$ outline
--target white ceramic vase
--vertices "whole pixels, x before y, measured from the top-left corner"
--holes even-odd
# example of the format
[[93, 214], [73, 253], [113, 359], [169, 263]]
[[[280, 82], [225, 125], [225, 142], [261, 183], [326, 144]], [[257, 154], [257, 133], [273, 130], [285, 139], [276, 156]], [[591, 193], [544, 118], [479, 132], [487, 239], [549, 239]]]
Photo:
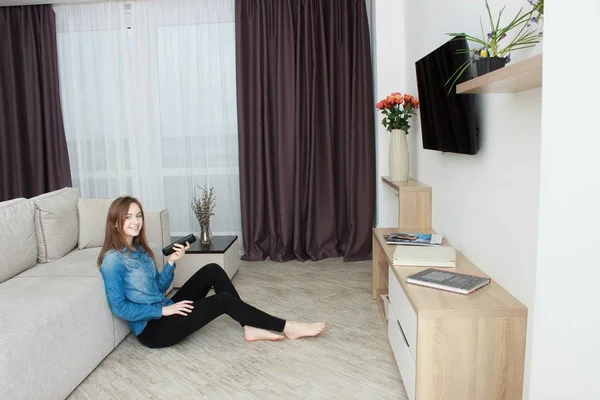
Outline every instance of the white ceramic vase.
[[389, 173], [391, 181], [407, 181], [409, 173], [409, 158], [406, 131], [399, 129], [395, 129], [391, 131], [389, 150]]

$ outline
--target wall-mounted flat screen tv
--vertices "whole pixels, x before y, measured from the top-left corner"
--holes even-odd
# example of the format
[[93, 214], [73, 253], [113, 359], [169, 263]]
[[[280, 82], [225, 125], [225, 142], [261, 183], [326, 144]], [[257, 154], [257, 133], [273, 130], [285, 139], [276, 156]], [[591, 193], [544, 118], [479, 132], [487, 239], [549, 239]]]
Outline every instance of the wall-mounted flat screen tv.
[[479, 128], [476, 95], [468, 94], [457, 94], [454, 86], [471, 78], [471, 67], [467, 69], [452, 87], [445, 85], [459, 67], [469, 60], [468, 45], [464, 37], [458, 37], [450, 40], [416, 62], [416, 75], [420, 105], [420, 116], [423, 146], [426, 149], [465, 154], [476, 154], [479, 149]]

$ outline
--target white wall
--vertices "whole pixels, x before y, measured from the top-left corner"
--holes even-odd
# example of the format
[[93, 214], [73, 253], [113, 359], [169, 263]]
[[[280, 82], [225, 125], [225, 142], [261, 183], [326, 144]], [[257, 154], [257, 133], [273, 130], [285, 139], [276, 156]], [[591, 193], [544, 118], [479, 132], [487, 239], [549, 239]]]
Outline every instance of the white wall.
[[[600, 399], [600, 346], [598, 340], [600, 336], [600, 287], [600, 259], [598, 255], [598, 226], [600, 222], [600, 156], [599, 100], [600, 84], [597, 52], [589, 52], [589, 40], [574, 40], [573, 33], [579, 38], [595, 38], [600, 5], [596, 0], [583, 0], [576, 3], [555, 1], [550, 3], [546, 11], [543, 75], [540, 199], [536, 307], [533, 329], [533, 349], [530, 390], [530, 400], [565, 399]], [[576, 55], [590, 56], [585, 61]]]
[[[409, 141], [412, 177], [433, 187], [433, 228], [446, 236], [452, 244], [529, 308], [528, 335], [530, 339], [533, 322], [536, 278], [541, 121], [541, 88], [515, 94], [498, 94], [478, 95], [483, 101], [481, 136], [481, 147], [478, 155], [472, 156], [437, 152], [423, 149], [418, 117], [414, 122]], [[386, 71], [386, 75], [377, 75], [377, 90], [417, 93], [414, 62], [450, 39], [446, 32], [464, 32], [480, 36], [479, 14], [484, 18], [484, 28], [487, 19], [484, 1], [450, 0], [443, 1], [435, 0], [406, 1], [376, 0], [376, 22], [394, 20], [393, 30], [404, 29], [405, 41], [397, 41], [388, 35], [382, 41], [379, 26], [377, 30], [377, 71]], [[494, 13], [506, 4], [505, 19], [512, 17], [521, 6], [529, 7], [524, 0], [490, 0], [490, 6]], [[379, 140], [378, 147], [380, 173], [387, 170], [387, 141]], [[528, 339], [526, 355], [525, 393], [527, 393], [530, 370], [532, 341]], [[512, 54], [513, 63], [542, 50], [540, 45], [535, 48]], [[379, 226], [393, 226], [398, 224], [386, 214], [382, 212], [379, 216]], [[382, 203], [397, 201], [381, 195], [378, 200], [378, 211], [386, 211], [390, 205]], [[404, 82], [387, 68], [392, 67], [396, 73], [406, 72]], [[395, 16], [389, 11], [392, 3], [397, 10]], [[384, 53], [378, 50], [388, 46], [393, 47]]]
[[[372, 0], [371, 27], [372, 38], [373, 68], [375, 83], [375, 101], [377, 102], [393, 92], [400, 91], [405, 85], [405, 77], [406, 65], [403, 55], [405, 51], [405, 38], [403, 21], [404, 17], [404, 10], [403, 1], [393, 0]], [[389, 146], [389, 134], [381, 124], [381, 116], [377, 111], [376, 116], [376, 136], [377, 148], [376, 152], [377, 160], [376, 171], [378, 179], [377, 190], [377, 227], [392, 227], [397, 225], [398, 215], [396, 191], [381, 181], [380, 176], [388, 175]]]

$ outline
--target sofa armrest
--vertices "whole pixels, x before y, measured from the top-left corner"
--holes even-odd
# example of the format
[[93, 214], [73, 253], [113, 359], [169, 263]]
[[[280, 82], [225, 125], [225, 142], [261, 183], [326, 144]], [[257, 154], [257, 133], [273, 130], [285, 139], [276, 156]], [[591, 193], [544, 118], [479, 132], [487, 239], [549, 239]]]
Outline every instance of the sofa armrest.
[[159, 271], [161, 272], [167, 260], [167, 258], [162, 255], [162, 248], [163, 248], [172, 242], [171, 241], [169, 214], [167, 208], [159, 211], [146, 211], [144, 217], [144, 221], [146, 229], [146, 237], [150, 246], [154, 253]]

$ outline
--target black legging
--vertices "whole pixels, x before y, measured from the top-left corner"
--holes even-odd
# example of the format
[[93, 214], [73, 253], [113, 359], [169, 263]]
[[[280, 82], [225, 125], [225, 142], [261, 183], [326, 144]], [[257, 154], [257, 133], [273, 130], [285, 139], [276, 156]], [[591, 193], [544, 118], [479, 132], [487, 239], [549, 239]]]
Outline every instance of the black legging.
[[[193, 300], [193, 310], [186, 316], [176, 314], [149, 321], [144, 330], [138, 335], [138, 339], [145, 345], [152, 348], [168, 347], [177, 343], [204, 326], [214, 319], [223, 314], [227, 314], [243, 326], [247, 325], [267, 330], [283, 332], [285, 324], [285, 320], [274, 317], [242, 301], [224, 270], [218, 264], [212, 263], [205, 266], [195, 273], [180, 289], [171, 299], [176, 303], [183, 300]], [[205, 297], [211, 288], [214, 288], [215, 295]]]

